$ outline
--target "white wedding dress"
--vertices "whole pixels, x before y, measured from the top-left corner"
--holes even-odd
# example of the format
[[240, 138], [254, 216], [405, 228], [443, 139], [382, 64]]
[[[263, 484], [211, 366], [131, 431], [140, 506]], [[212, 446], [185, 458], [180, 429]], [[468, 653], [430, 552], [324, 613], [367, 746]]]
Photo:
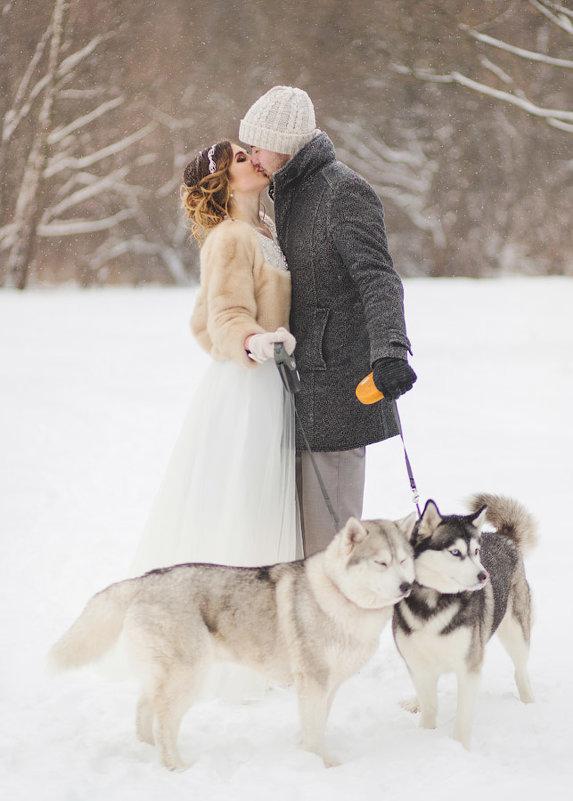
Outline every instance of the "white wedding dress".
[[[272, 359], [249, 371], [231, 361], [215, 361], [211, 363], [196, 391], [129, 571], [132, 578], [152, 569], [187, 562], [203, 562], [246, 567], [272, 564], [302, 558], [302, 544], [296, 506], [295, 471], [294, 409]], [[235, 701], [260, 697], [269, 683], [252, 671], [233, 665], [221, 665], [213, 669], [204, 698], [216, 696]], [[274, 240], [258, 234], [266, 262], [277, 269], [288, 269], [281, 250]]]

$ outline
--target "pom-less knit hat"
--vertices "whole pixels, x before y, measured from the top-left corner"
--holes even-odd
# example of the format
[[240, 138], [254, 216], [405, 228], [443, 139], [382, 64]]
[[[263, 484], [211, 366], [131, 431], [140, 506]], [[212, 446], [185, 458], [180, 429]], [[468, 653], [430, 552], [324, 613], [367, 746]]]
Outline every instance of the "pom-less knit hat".
[[311, 99], [305, 91], [294, 87], [276, 86], [271, 89], [254, 103], [241, 121], [239, 131], [239, 139], [247, 144], [277, 153], [292, 155], [296, 153], [316, 135], [316, 128], [314, 108]]

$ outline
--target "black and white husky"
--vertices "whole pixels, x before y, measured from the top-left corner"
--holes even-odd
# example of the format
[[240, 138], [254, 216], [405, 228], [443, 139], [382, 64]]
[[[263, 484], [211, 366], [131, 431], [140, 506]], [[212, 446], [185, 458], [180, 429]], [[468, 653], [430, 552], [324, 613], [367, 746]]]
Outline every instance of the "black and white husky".
[[[530, 703], [533, 698], [526, 667], [531, 629], [531, 609], [530, 590], [524, 573], [523, 554], [536, 543], [536, 528], [533, 518], [518, 502], [504, 497], [481, 494], [471, 498], [472, 514], [442, 516], [433, 500], [428, 501], [411, 535], [414, 550], [416, 581], [410, 595], [395, 607], [393, 619], [394, 638], [399, 651], [407, 665], [417, 693], [417, 700], [410, 709], [421, 712], [421, 727], [435, 729], [437, 712], [437, 687], [440, 674], [453, 673], [457, 675], [458, 692], [454, 737], [468, 749], [475, 701], [477, 696], [486, 643], [496, 632], [515, 665], [515, 678], [521, 702]], [[495, 533], [481, 533], [486, 521], [495, 527]]]

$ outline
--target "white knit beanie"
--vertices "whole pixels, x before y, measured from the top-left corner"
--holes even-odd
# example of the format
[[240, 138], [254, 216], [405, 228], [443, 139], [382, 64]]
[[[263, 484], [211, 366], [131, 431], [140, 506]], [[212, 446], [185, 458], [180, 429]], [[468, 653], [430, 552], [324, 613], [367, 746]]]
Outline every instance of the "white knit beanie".
[[276, 85], [254, 103], [240, 122], [239, 135], [240, 140], [247, 144], [277, 153], [294, 155], [317, 134], [314, 109], [311, 99], [305, 91], [294, 87]]

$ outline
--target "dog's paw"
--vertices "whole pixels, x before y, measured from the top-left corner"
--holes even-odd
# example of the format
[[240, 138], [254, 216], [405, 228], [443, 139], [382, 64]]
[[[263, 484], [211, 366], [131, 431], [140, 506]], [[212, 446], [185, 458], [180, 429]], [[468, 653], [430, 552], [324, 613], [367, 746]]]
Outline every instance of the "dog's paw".
[[168, 762], [162, 761], [163, 766], [167, 768], [169, 771], [176, 772], [183, 772], [189, 769], [190, 765], [179, 760], [177, 761], [170, 761]]
[[415, 714], [420, 712], [420, 705], [417, 697], [412, 697], [414, 698], [400, 700], [400, 704], [401, 708], [410, 713]]
[[322, 761], [326, 767], [336, 767], [340, 765], [340, 761], [335, 758], [330, 754], [326, 754], [322, 748], [318, 746], [303, 743], [303, 747], [309, 752], [319, 757]]
[[535, 702], [535, 698], [530, 688], [526, 687], [519, 690], [519, 697], [521, 702], [525, 704], [530, 704]]
[[341, 765], [341, 762], [335, 758], [331, 755], [323, 755], [323, 760], [325, 767], [329, 768], [333, 767], [337, 767]]

